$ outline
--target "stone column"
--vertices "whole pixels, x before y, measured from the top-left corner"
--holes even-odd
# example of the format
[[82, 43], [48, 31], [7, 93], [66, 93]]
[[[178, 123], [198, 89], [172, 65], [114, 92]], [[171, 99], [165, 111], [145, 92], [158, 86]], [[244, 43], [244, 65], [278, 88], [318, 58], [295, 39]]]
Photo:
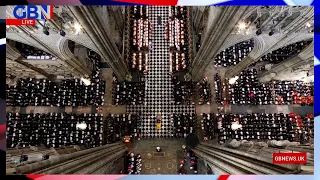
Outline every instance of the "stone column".
[[[43, 146], [36, 147], [34, 146], [29, 146], [31, 147], [21, 148], [19, 149], [15, 148], [11, 148], [7, 150], [6, 155], [7, 153], [6, 162], [6, 166], [10, 168], [15, 167], [19, 165], [27, 164], [32, 163], [39, 161], [41, 161], [43, 157], [43, 155], [48, 155], [51, 157], [55, 156], [57, 154], [54, 148], [50, 149], [47, 148]], [[28, 160], [21, 163], [20, 164], [20, 159], [21, 155], [26, 155], [28, 156]]]
[[203, 38], [202, 46], [197, 54], [190, 70], [194, 80], [199, 81], [202, 77], [204, 70], [208, 65], [214, 58], [218, 52], [224, 41], [232, 31], [235, 26], [238, 22], [241, 17], [251, 8], [247, 6], [235, 6], [221, 7], [220, 5], [221, 11], [218, 11], [214, 20], [207, 22], [211, 25], [207, 29], [206, 34]]
[[109, 64], [109, 65], [113, 70], [120, 81], [125, 80], [125, 75], [129, 74], [128, 65], [123, 61], [120, 53], [112, 39], [104, 29], [97, 15], [92, 7], [79, 7], [73, 6], [75, 7], [69, 7], [70, 11], [74, 14], [77, 19], [100, 52], [102, 56], [102, 60]]
[[[296, 171], [300, 169], [300, 165], [290, 164], [276, 165], [272, 163], [272, 154], [273, 152], [277, 152], [277, 150], [272, 151], [272, 149], [263, 149], [263, 151], [257, 152], [244, 151], [236, 149], [229, 148], [218, 145], [211, 144], [206, 142], [203, 142], [196, 148], [215, 156], [216, 157], [223, 157], [227, 159], [229, 159], [229, 161], [236, 162], [237, 164], [249, 167], [246, 171], [252, 171], [254, 174], [254, 170], [255, 171], [265, 172], [260, 174], [282, 174], [285, 172], [291, 172]], [[273, 166], [279, 167], [279, 169], [272, 169], [267, 167], [269, 166], [261, 167], [260, 166], [261, 163], [268, 165]], [[259, 150], [261, 147], [261, 145], [257, 144], [257, 145], [258, 146], [254, 148], [260, 147]], [[248, 160], [243, 160], [246, 159]]]
[[208, 165], [212, 170], [214, 175], [221, 175], [225, 174], [223, 175], [228, 174], [228, 172], [223, 170], [224, 169], [222, 169], [211, 163], [208, 163]]
[[[71, 51], [68, 44], [69, 39], [63, 38], [65, 39], [60, 40], [59, 46], [59, 50], [61, 55], [61, 59], [65, 59], [72, 71], [76, 70], [80, 73], [74, 74], [74, 76], [78, 76], [77, 78], [89, 76], [92, 74], [92, 69], [85, 65], [85, 59], [87, 56], [87, 48], [83, 48], [81, 54], [75, 54], [75, 52], [71, 52]], [[91, 64], [93, 63], [91, 62], [90, 62]]]
[[[216, 170], [218, 169], [222, 171], [222, 172], [226, 172], [226, 174], [238, 174], [238, 175], [242, 174], [246, 174], [245, 172], [239, 169], [232, 166], [233, 165], [228, 164], [221, 159], [219, 158], [220, 159], [211, 156], [203, 151], [202, 150], [194, 149], [193, 152], [197, 155], [195, 156], [200, 157], [206, 160], [206, 162], [212, 166], [210, 167], [215, 167]], [[214, 172], [216, 173], [216, 171]]]
[[124, 155], [124, 152], [127, 150], [125, 144], [115, 143], [114, 144], [110, 144], [94, 148], [79, 151], [68, 154], [64, 154], [55, 156], [46, 160], [41, 161], [30, 164], [22, 165], [24, 166], [15, 167], [14, 173], [19, 174], [25, 174], [29, 173], [42, 174], [73, 174], [77, 172], [82, 172], [89, 173], [96, 170], [97, 167], [93, 167], [96, 162], [99, 162], [101, 166], [98, 168], [101, 168], [102, 164], [106, 164], [117, 159]]
[[70, 146], [66, 147], [56, 148], [54, 149], [56, 153], [57, 154], [70, 154], [78, 151], [77, 148], [78, 147], [73, 146]]
[[110, 68], [102, 68], [101, 71], [102, 76], [105, 81], [106, 79], [106, 86], [104, 98], [105, 100], [104, 105], [102, 108], [103, 113], [104, 117], [106, 117], [110, 114], [125, 114], [126, 112], [126, 107], [124, 106], [116, 106], [112, 104], [112, 99], [113, 81], [113, 70]]
[[122, 8], [122, 6], [108, 6], [112, 9], [112, 13], [111, 14], [113, 17], [120, 33], [121, 34], [123, 34], [124, 26], [124, 14]]
[[209, 7], [210, 6], [198, 6], [190, 8], [192, 11], [192, 20], [194, 29], [196, 33], [199, 33], [200, 29], [198, 29], [202, 27], [203, 19], [205, 15], [206, 14], [204, 14]]
[[92, 174], [102, 168], [103, 170], [105, 166], [110, 163], [112, 164], [114, 161], [124, 156], [126, 151], [126, 149], [124, 148], [122, 149], [117, 150], [119, 151], [109, 152], [111, 153], [102, 154], [90, 163], [86, 162], [87, 166], [84, 167], [86, 168], [79, 169], [79, 170], [74, 173], [76, 174]]

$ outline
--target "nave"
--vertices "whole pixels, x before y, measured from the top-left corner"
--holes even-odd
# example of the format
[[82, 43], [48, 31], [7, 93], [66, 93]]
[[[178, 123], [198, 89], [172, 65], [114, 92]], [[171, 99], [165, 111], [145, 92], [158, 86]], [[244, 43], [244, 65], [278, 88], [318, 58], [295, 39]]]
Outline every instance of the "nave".
[[[7, 165], [7, 172], [15, 174], [33, 173], [106, 174], [275, 174], [296, 172], [302, 174], [310, 173], [313, 166], [314, 120], [312, 108], [314, 104], [314, 87], [312, 77], [313, 66], [305, 66], [309, 61], [302, 56], [314, 45], [309, 35], [304, 38], [298, 34], [285, 42], [278, 38], [274, 49], [262, 50], [257, 39], [269, 44], [268, 38], [277, 39], [267, 33], [266, 26], [261, 35], [255, 34], [256, 23], [248, 22], [249, 17], [228, 17], [233, 21], [217, 24], [207, 15], [215, 13], [211, 6], [201, 10], [197, 7], [175, 6], [128, 6], [126, 7], [93, 7], [93, 19], [99, 20], [94, 8], [110, 13], [108, 21], [99, 23], [113, 22], [107, 38], [86, 25], [89, 21], [85, 16], [77, 22], [81, 27], [78, 34], [69, 34], [67, 27], [63, 26], [67, 33], [66, 37], [60, 37], [62, 42], [66, 39], [87, 39], [88, 43], [83, 52], [73, 55], [68, 65], [73, 77], [69, 78], [54, 74], [48, 77], [29, 77], [20, 73], [21, 77], [7, 74], [9, 78], [14, 78], [15, 84], [7, 83]], [[20, 53], [24, 63], [41, 61], [60, 62], [63, 57], [60, 53], [48, 53], [46, 48], [37, 48], [25, 42], [13, 47]], [[309, 161], [303, 166], [280, 167], [271, 163], [272, 151], [295, 151], [308, 152]], [[294, 65], [286, 75], [291, 78], [282, 80], [275, 70], [279, 67], [288, 67], [288, 61]], [[236, 22], [234, 29], [228, 33], [224, 31], [216, 32], [222, 28], [227, 29], [230, 22]], [[262, 81], [265, 73], [275, 72], [274, 76], [268, 81]], [[230, 14], [225, 8], [216, 20], [220, 20]], [[69, 7], [67, 12], [78, 13], [83, 12], [77, 7]], [[266, 158], [266, 161], [254, 160], [253, 156]], [[80, 59], [85, 58], [90, 66], [86, 66]], [[87, 37], [85, 32], [90, 33], [94, 40]], [[111, 19], [122, 14], [122, 19]], [[49, 36], [57, 35], [51, 30]], [[251, 12], [260, 11], [260, 6]], [[19, 41], [11, 36], [10, 41]], [[255, 18], [253, 20], [262, 21], [265, 19]], [[58, 49], [67, 45], [61, 43]], [[243, 22], [247, 28], [241, 29]]]

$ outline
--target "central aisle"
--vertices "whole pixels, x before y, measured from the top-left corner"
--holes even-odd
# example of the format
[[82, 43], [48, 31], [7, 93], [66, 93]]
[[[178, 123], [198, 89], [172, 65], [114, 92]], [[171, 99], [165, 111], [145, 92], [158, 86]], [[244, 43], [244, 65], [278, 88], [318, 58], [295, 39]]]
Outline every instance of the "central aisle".
[[[133, 105], [127, 106], [127, 113], [140, 113], [141, 119], [141, 132], [142, 138], [147, 137], [160, 138], [173, 137], [173, 126], [170, 118], [172, 114], [195, 113], [195, 109], [194, 105], [175, 105], [173, 101], [173, 86], [169, 72], [170, 67], [169, 56], [169, 42], [165, 38], [165, 24], [169, 18], [169, 7], [163, 7], [159, 6], [153, 7], [149, 7], [149, 18], [152, 24], [152, 31], [151, 38], [152, 50], [149, 51], [148, 65], [149, 73], [145, 77], [146, 81], [145, 100], [144, 105]], [[155, 118], [159, 114], [163, 117], [161, 130], [156, 130], [156, 123]], [[160, 16], [162, 20], [162, 24], [158, 26], [158, 17]]]

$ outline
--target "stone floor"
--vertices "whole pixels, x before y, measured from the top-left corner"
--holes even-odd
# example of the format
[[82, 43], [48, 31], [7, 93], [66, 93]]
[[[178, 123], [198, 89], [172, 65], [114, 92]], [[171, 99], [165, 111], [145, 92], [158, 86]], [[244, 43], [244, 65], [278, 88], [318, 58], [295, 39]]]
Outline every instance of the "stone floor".
[[[134, 148], [133, 152], [141, 154], [142, 158], [142, 162], [143, 166], [141, 174], [177, 174], [178, 165], [180, 160], [183, 159], [184, 155], [182, 148], [182, 146], [185, 142], [184, 139], [165, 139], [158, 138], [154, 139], [146, 139], [136, 140], [133, 142]], [[161, 147], [162, 151], [161, 153], [156, 153], [156, 149], [157, 145]]]
[[[141, 154], [142, 158], [142, 165], [143, 165], [142, 169], [141, 174], [173, 174], [173, 175], [177, 174], [179, 163], [184, 157], [185, 155], [182, 149], [182, 145], [185, 143], [185, 139], [165, 139], [160, 138], [156, 139], [149, 139], [135, 140], [133, 143], [134, 148], [133, 151], [137, 154]], [[206, 174], [207, 169], [202, 159], [198, 159], [198, 174]], [[187, 161], [185, 165], [185, 170], [186, 174], [194, 174], [193, 170], [189, 170], [190, 164], [190, 160], [187, 156]], [[161, 147], [162, 151], [160, 154], [155, 151], [157, 146]]]

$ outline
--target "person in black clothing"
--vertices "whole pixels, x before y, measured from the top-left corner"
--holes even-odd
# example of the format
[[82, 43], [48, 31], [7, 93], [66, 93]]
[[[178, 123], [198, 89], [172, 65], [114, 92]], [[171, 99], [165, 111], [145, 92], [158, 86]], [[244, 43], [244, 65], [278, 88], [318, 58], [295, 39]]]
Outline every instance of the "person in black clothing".
[[158, 16], [157, 22], [159, 26], [160, 25], [162, 24], [162, 20], [161, 16]]

